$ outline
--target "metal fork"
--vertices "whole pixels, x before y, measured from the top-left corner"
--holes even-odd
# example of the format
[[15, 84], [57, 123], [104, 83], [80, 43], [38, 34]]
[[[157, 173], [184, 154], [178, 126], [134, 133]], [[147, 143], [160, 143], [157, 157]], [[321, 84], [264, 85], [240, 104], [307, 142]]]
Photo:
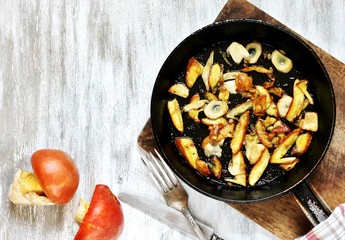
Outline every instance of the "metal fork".
[[155, 153], [158, 157], [157, 159], [150, 151], [149, 154], [151, 156], [146, 156], [141, 158], [148, 171], [150, 176], [162, 194], [168, 206], [169, 206], [181, 212], [187, 219], [197, 234], [200, 239], [207, 240], [204, 234], [194, 219], [189, 210], [188, 205], [188, 195], [183, 187], [180, 183], [177, 178], [172, 171], [165, 162], [161, 156], [156, 149], [154, 149]]

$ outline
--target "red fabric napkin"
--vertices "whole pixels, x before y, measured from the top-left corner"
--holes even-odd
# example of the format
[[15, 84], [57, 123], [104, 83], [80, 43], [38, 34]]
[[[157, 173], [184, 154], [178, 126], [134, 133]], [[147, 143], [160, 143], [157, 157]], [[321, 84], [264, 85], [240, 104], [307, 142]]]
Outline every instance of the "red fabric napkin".
[[309, 232], [305, 235], [296, 239], [297, 240], [345, 240], [345, 204], [340, 205], [334, 209], [333, 213], [324, 221], [320, 223], [316, 226]]

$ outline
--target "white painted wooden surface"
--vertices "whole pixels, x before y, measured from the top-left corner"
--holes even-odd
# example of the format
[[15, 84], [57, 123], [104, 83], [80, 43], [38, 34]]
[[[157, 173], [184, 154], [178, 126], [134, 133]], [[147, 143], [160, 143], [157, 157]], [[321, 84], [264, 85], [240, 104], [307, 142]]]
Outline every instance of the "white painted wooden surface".
[[[135, 193], [159, 202], [164, 202], [143, 168], [136, 144], [137, 137], [149, 117], [150, 97], [155, 78], [164, 60], [179, 42], [196, 30], [214, 21], [226, 2], [225, 0], [188, 0], [170, 1], [158, 0], [138, 1], [134, 0], [61, 1], [10, 1], [0, 0], [0, 7], [0, 181], [0, 239], [72, 239], [79, 227], [72, 218], [81, 197], [90, 199], [95, 183], [108, 184], [114, 193], [123, 192]], [[73, 200], [64, 207], [13, 206], [7, 198], [9, 185], [17, 168], [30, 169], [30, 155], [39, 148], [57, 148], [66, 151], [75, 159], [81, 174], [80, 186]], [[306, 0], [302, 1], [286, 0], [249, 0], [256, 5], [345, 63], [345, 8], [343, 0]], [[225, 204], [208, 198], [187, 187], [190, 198], [190, 208], [194, 215], [214, 228], [218, 234], [226, 239], [276, 239], [273, 235]], [[125, 215], [125, 227], [120, 240], [147, 239], [153, 240], [190, 239], [185, 235], [172, 230], [151, 217], [123, 204]]]

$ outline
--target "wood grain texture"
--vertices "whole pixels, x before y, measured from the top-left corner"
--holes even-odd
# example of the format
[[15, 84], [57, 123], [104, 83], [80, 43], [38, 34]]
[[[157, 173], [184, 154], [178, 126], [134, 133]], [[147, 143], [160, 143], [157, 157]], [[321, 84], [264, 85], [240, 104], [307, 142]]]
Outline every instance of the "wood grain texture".
[[[134, 0], [60, 1], [1, 1], [0, 16], [0, 189], [0, 239], [72, 239], [79, 227], [72, 219], [80, 198], [90, 199], [95, 183], [108, 184], [114, 193], [123, 192], [135, 193], [158, 202], [164, 202], [139, 160], [140, 151], [137, 147], [137, 138], [149, 118], [150, 97], [155, 78], [164, 60], [177, 44], [194, 31], [214, 21], [227, 0], [188, 0], [168, 1], [158, 0], [138, 1]], [[7, 198], [9, 186], [17, 169], [21, 168], [30, 170], [30, 156], [37, 148], [59, 148], [69, 153], [75, 160], [81, 173], [80, 187], [72, 201], [66, 206], [41, 207], [37, 206], [13, 206]], [[288, 0], [269, 1], [249, 0], [254, 4], [344, 62], [344, 34], [338, 29], [344, 29], [344, 2], [340, 0], [329, 1], [317, 0], [292, 1]], [[191, 210], [195, 216], [214, 228], [217, 233], [226, 239], [278, 239], [238, 211], [221, 202], [209, 199], [186, 186], [189, 197]], [[153, 240], [190, 239], [185, 235], [170, 229], [153, 218], [123, 204], [125, 215], [125, 229], [120, 239], [148, 239]], [[326, 157], [339, 161], [343, 150], [335, 148]], [[326, 191], [328, 179], [320, 179], [317, 191]], [[335, 86], [337, 98], [343, 94], [344, 86], [340, 83]], [[148, 144], [153, 140], [148, 133], [141, 141]], [[342, 126], [344, 117], [337, 114], [337, 126]], [[331, 203], [332, 207], [343, 199], [338, 195]], [[332, 142], [342, 141], [340, 130]], [[343, 102], [337, 105], [340, 112], [344, 107]], [[282, 230], [271, 228], [272, 233]], [[264, 220], [251, 218], [257, 222]], [[343, 172], [337, 172], [341, 178]], [[333, 193], [339, 192], [335, 187]], [[275, 212], [281, 211], [276, 207]]]

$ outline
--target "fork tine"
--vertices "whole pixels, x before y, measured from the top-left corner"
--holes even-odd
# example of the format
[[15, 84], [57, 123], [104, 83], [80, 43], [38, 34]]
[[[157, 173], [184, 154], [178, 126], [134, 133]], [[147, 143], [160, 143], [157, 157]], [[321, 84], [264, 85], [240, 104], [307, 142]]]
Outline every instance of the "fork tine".
[[153, 153], [148, 153], [151, 155], [147, 156], [146, 157], [146, 163], [149, 168], [151, 171], [153, 178], [154, 176], [157, 182], [158, 182], [160, 186], [163, 190], [163, 192], [166, 192], [172, 189], [173, 185], [173, 184], [164, 171], [159, 163], [159, 161], [151, 154]]
[[170, 189], [172, 189], [174, 184], [174, 183], [168, 175], [166, 170], [162, 167], [163, 161], [156, 158], [152, 153], [153, 152], [149, 152], [150, 155], [153, 160], [158, 168], [160, 173], [162, 174], [162, 177], [169, 188]]
[[179, 182], [176, 176], [166, 163], [158, 151], [154, 148], [154, 150], [159, 159], [161, 160], [162, 164], [164, 167], [169, 176], [169, 177], [175, 186], [176, 186], [180, 183]]
[[154, 182], [159, 191], [164, 194], [167, 190], [167, 185], [166, 187], [162, 186], [162, 185], [158, 180], [153, 173], [152, 167], [148, 166], [150, 165], [149, 160], [145, 159], [141, 157], [141, 159], [144, 164], [144, 165], [148, 171], [149, 175]]

